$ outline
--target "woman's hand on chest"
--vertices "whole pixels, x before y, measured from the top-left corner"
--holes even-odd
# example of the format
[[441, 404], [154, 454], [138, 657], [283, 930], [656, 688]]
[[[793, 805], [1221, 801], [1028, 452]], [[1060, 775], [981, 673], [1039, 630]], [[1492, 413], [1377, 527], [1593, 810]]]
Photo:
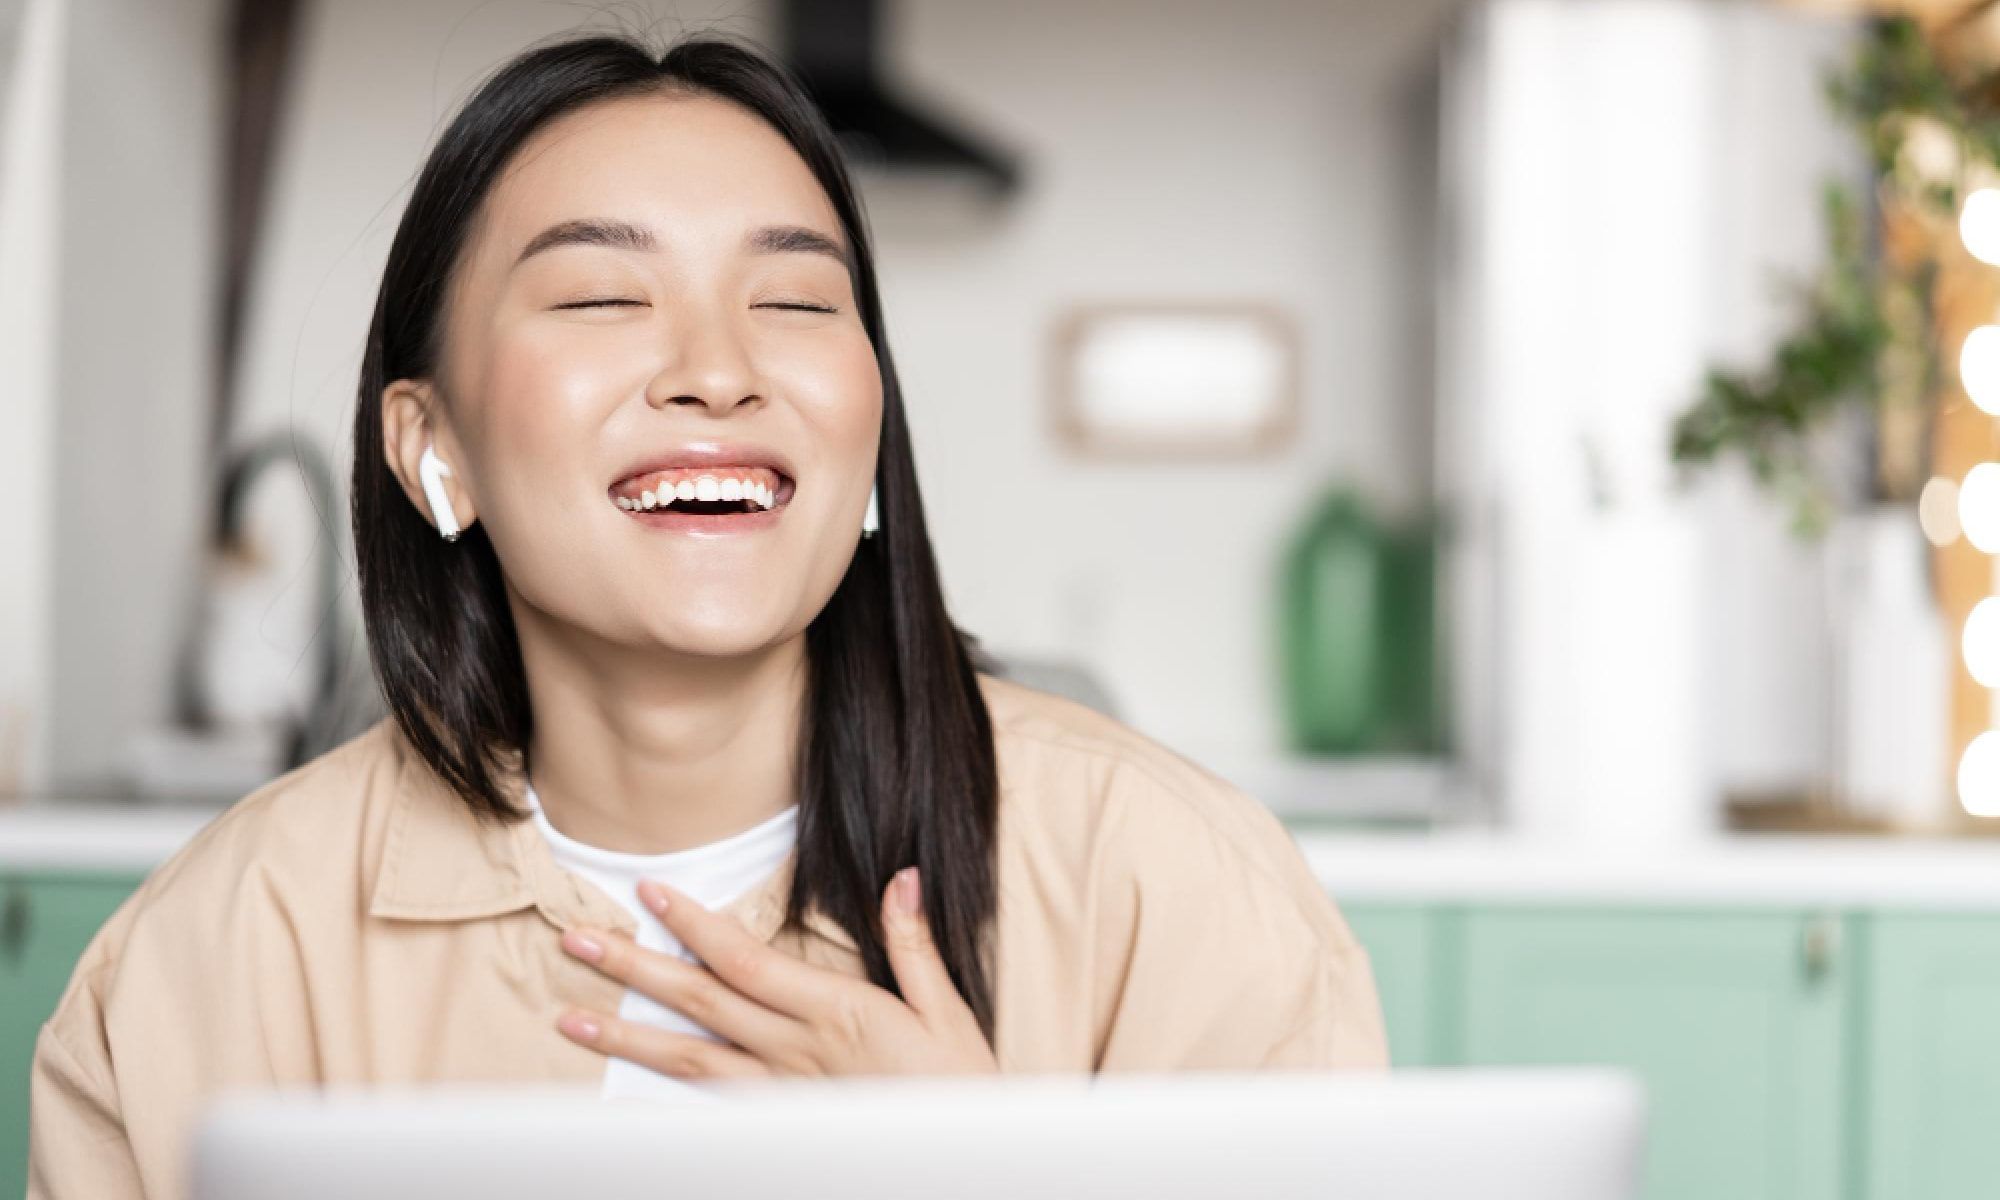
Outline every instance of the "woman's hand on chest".
[[699, 965], [642, 947], [623, 935], [578, 926], [563, 935], [564, 950], [726, 1040], [719, 1042], [583, 1009], [567, 1011], [557, 1025], [571, 1040], [670, 1076], [687, 1079], [790, 1075], [980, 1074], [998, 1072], [996, 1060], [970, 1008], [957, 991], [932, 940], [919, 898], [916, 868], [910, 868], [893, 878], [883, 897], [882, 924], [887, 951], [902, 998], [868, 981], [807, 963], [759, 940], [732, 917], [708, 910], [677, 891], [651, 881], [640, 884], [641, 899], [700, 961]]

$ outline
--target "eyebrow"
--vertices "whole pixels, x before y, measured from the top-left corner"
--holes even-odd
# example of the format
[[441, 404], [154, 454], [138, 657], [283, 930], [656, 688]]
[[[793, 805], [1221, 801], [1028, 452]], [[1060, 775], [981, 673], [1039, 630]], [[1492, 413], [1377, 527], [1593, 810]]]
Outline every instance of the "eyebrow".
[[[652, 252], [658, 248], [657, 240], [648, 228], [628, 222], [597, 218], [583, 218], [561, 222], [547, 228], [530, 240], [516, 259], [515, 265], [542, 251], [570, 245], [592, 245], [624, 250]], [[746, 249], [759, 254], [798, 252], [821, 254], [833, 258], [851, 271], [853, 266], [840, 244], [819, 231], [808, 227], [792, 225], [775, 225], [757, 228], [744, 238]]]

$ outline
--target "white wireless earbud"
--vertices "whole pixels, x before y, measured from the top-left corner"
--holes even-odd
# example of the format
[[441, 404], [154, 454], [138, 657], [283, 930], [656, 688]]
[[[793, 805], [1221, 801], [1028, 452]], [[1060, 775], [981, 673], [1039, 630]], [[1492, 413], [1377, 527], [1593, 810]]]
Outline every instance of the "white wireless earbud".
[[443, 485], [443, 477], [452, 474], [451, 469], [436, 453], [433, 445], [428, 445], [419, 460], [419, 476], [421, 485], [441, 535], [448, 541], [456, 541], [461, 531], [452, 505]]
[[863, 537], [872, 537], [879, 529], [879, 520], [876, 488], [872, 486], [863, 520], [862, 529]]

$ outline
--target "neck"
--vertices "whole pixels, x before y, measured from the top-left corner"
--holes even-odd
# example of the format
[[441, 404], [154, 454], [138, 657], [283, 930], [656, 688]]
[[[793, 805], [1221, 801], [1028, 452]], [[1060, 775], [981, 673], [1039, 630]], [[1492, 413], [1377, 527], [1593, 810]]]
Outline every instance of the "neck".
[[706, 844], [748, 829], [781, 813], [797, 800], [795, 763], [807, 685], [804, 633], [754, 654], [720, 657], [667, 652], [639, 653], [561, 628], [517, 599], [513, 604], [533, 718], [527, 758], [532, 783], [550, 824], [572, 839], [605, 849], [642, 854], [666, 853]]

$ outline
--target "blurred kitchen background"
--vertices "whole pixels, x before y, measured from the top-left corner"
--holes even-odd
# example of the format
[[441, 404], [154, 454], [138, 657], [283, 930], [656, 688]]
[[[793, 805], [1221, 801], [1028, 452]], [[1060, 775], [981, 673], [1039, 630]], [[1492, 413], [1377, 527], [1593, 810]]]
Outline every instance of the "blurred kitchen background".
[[867, 83], [838, 113], [861, 169], [949, 599], [964, 624], [1032, 679], [1068, 687], [1278, 803], [1393, 819], [1455, 813], [1546, 828], [1684, 832], [1723, 824], [1733, 802], [1774, 801], [1936, 826], [1956, 811], [1953, 658], [1912, 496], [1877, 494], [1866, 387], [1818, 422], [1833, 515], [1802, 537], [1784, 481], [1759, 487], [1743, 451], [1800, 431], [1728, 418], [1712, 469], [1677, 469], [1672, 431], [1712, 365], [1756, 374], [1798, 325], [1831, 243], [1820, 195], [1832, 181], [1869, 204], [1867, 144], [1825, 94], [1828, 73], [1855, 70], [1857, 18], [1757, 3], [1104, 3], [996, 6], [879, 0], [583, 6], [557, 2], [16, 1], [7, 28], [4, 550], [4, 780], [26, 795], [228, 798], [379, 715], [362, 648], [344, 503], [358, 350], [395, 218], [429, 140], [485, 71], [526, 44], [583, 28], [731, 31], [779, 48], [825, 91]]
[[[529, 43], [594, 28], [741, 33], [781, 51], [828, 102], [862, 180], [932, 528], [955, 615], [1022, 678], [1096, 704], [1242, 785], [1285, 817], [1372, 951], [1401, 1064], [1617, 1061], [1654, 1089], [1651, 1196], [1978, 1196], [2000, 1170], [2000, 771], [2000, 576], [2000, 15], [1991, 3], [1720, 0], [653, 0], [0, 0], [0, 806], [0, 948], [25, 1013], [45, 1011], [79, 945], [141, 875], [226, 802], [377, 718], [353, 583], [344, 491], [360, 347], [394, 223], [429, 142], [485, 72]], [[10, 1089], [28, 1060], [15, 1030], [0, 1052]]]

